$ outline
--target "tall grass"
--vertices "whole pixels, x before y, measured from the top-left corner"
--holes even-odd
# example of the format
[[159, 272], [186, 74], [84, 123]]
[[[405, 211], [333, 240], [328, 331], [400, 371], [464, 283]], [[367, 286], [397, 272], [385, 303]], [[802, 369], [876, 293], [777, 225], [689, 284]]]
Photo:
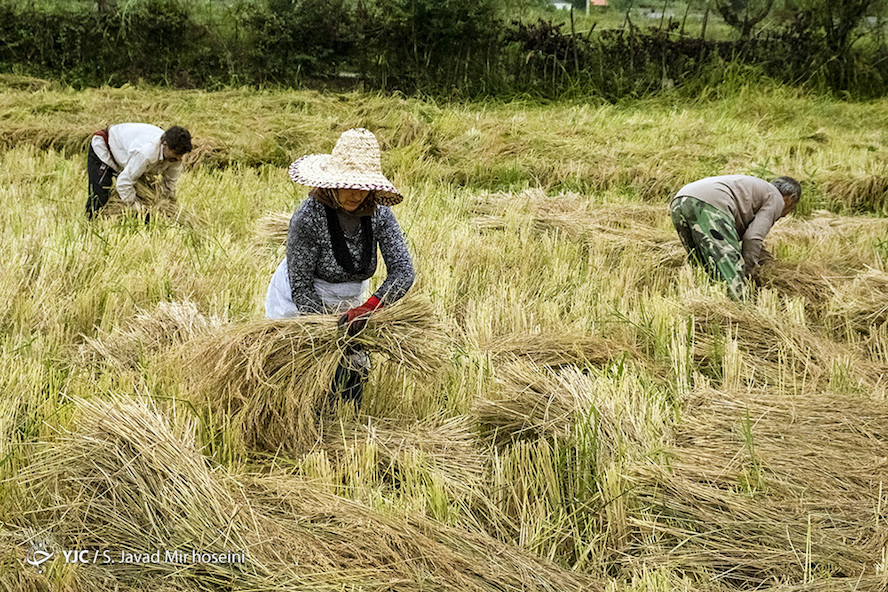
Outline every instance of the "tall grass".
[[[134, 590], [161, 582], [180, 590], [227, 589], [732, 590], [881, 590], [885, 583], [885, 411], [888, 338], [885, 311], [884, 219], [818, 211], [781, 220], [766, 243], [778, 257], [749, 301], [734, 303], [700, 271], [687, 266], [663, 204], [681, 183], [706, 173], [784, 171], [804, 178], [815, 204], [851, 211], [854, 174], [875, 173], [886, 140], [877, 128], [885, 105], [836, 103], [779, 90], [695, 104], [679, 100], [618, 105], [436, 104], [365, 95], [324, 96], [312, 93], [169, 93], [133, 88], [76, 93], [61, 89], [0, 93], [7, 142], [0, 156], [0, 239], [6, 247], [0, 270], [0, 554], [0, 590], [32, 587]], [[194, 398], [193, 383], [210, 384], [220, 335], [253, 336], [268, 280], [283, 253], [258, 224], [265, 215], [292, 211], [305, 194], [292, 187], [280, 165], [303, 152], [328, 150], [342, 128], [364, 124], [377, 132], [386, 149], [386, 164], [407, 197], [395, 210], [418, 268], [413, 297], [432, 302], [431, 325], [411, 324], [412, 340], [428, 329], [430, 350], [402, 342], [435, 364], [400, 373], [377, 354], [360, 413], [346, 407], [299, 415], [314, 430], [307, 446], [250, 445], [216, 385]], [[206, 223], [200, 227], [117, 218], [86, 223], [83, 141], [99, 119], [128, 119], [189, 124], [204, 143], [179, 185], [178, 201]], [[53, 547], [195, 544], [211, 530], [252, 551], [247, 571], [71, 566], [55, 558], [41, 575], [22, 562], [33, 540]], [[234, 372], [244, 396], [268, 397], [274, 383], [254, 384]], [[845, 193], [824, 194], [827, 178], [850, 180]], [[335, 330], [329, 318], [316, 320], [325, 335]], [[282, 545], [276, 555], [263, 532]]]

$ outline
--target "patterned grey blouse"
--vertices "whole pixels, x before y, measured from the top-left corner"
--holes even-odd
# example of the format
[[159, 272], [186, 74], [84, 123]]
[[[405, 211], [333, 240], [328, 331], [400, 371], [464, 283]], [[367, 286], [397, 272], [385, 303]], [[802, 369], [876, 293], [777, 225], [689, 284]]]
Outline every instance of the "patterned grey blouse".
[[[375, 272], [377, 264], [377, 244], [386, 266], [387, 277], [375, 294], [384, 304], [391, 304], [405, 295], [413, 283], [415, 275], [413, 265], [402, 233], [390, 208], [386, 206], [377, 206], [371, 217], [373, 236], [372, 252], [369, 268], [365, 273], [351, 273], [342, 267], [335, 258], [324, 205], [309, 197], [298, 208], [291, 219], [287, 239], [286, 254], [290, 286], [294, 303], [301, 314], [322, 312], [323, 308], [321, 300], [314, 287], [314, 278], [333, 283], [362, 281], [371, 277]], [[360, 259], [362, 248], [362, 233], [359, 219], [342, 212], [337, 212], [349, 253], [356, 262]]]

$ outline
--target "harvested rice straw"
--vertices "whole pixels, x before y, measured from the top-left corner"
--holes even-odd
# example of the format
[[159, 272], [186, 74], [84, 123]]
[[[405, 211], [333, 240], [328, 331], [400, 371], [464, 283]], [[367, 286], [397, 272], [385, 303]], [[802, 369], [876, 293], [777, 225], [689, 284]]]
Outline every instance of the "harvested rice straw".
[[756, 282], [789, 297], [801, 296], [805, 298], [818, 321], [841, 329], [848, 325], [856, 332], [867, 335], [873, 328], [888, 321], [888, 274], [874, 269], [857, 270], [845, 268], [841, 273], [821, 265], [809, 263], [788, 263], [775, 260], [767, 263], [757, 271]]
[[[223, 481], [209, 469], [204, 458], [196, 451], [190, 435], [175, 433], [162, 415], [148, 403], [116, 398], [109, 401], [94, 399], [76, 400], [75, 429], [45, 447], [31, 464], [16, 477], [16, 486], [30, 494], [21, 503], [37, 503], [36, 519], [43, 526], [47, 526], [65, 548], [96, 548], [153, 552], [158, 549], [185, 549], [219, 553], [231, 550], [249, 550], [253, 543], [244, 536], [248, 512], [243, 514], [244, 501], [236, 498]], [[243, 570], [251, 571], [257, 567], [248, 554], [246, 565], [192, 564], [185, 566], [163, 563], [143, 565], [123, 564], [117, 568], [121, 575], [138, 577], [140, 571], [160, 570], [169, 573], [180, 569], [194, 577], [206, 578], [208, 582], [223, 582]]]
[[504, 213], [520, 209], [523, 205], [532, 222], [533, 228], [539, 232], [557, 231], [571, 240], [592, 243], [605, 243], [616, 249], [629, 246], [650, 252], [653, 259], [658, 265], [676, 267], [685, 262], [686, 254], [674, 232], [661, 228], [664, 220], [668, 220], [668, 213], [663, 206], [612, 204], [591, 207], [583, 203], [581, 197], [571, 194], [549, 198], [539, 191], [533, 191], [517, 197], [509, 196], [487, 196], [479, 199], [469, 207], [479, 215], [472, 221], [479, 229], [498, 229], [507, 227], [507, 217]]
[[868, 334], [876, 327], [888, 322], [888, 273], [870, 269], [857, 274], [849, 281], [834, 287], [835, 298], [830, 301], [827, 310], [828, 317], [849, 321], [858, 333]]
[[155, 551], [245, 552], [244, 563], [147, 562], [139, 564], [80, 565], [77, 578], [96, 572], [114, 575], [114, 583], [137, 586], [146, 582], [191, 591], [227, 588], [247, 590], [335, 590], [347, 585], [362, 590], [427, 590], [483, 592], [494, 590], [524, 590], [531, 592], [598, 590], [602, 587], [593, 580], [482, 535], [457, 530], [417, 517], [387, 517], [359, 504], [330, 495], [293, 475], [232, 478], [221, 470], [211, 470], [188, 434], [177, 431], [148, 403], [118, 398], [111, 400], [78, 400], [73, 429], [42, 449], [38, 459], [17, 477], [15, 483], [26, 494], [17, 498], [28, 523], [55, 537], [64, 548], [93, 548]]
[[524, 437], [544, 437], [567, 438], [578, 412], [586, 401], [578, 401], [574, 392], [559, 388], [558, 380], [552, 373], [539, 368], [532, 363], [516, 361], [498, 368], [497, 377], [501, 393], [494, 398], [479, 397], [474, 401], [472, 410], [484, 432], [492, 436], [495, 442], [502, 443]]
[[[7, 592], [39, 592], [53, 589], [53, 583], [49, 578], [44, 565], [41, 572], [36, 569], [26, 568], [29, 551], [32, 546], [45, 551], [54, 551], [56, 547], [52, 541], [46, 541], [44, 537], [20, 528], [16, 528], [4, 523], [0, 531], [0, 591]], [[72, 589], [107, 590], [99, 586], [93, 587], [86, 587], [77, 574], [71, 574], [75, 583], [73, 587], [70, 579], [66, 583]]]
[[604, 461], [611, 456], [621, 438], [634, 437], [635, 430], [632, 425], [618, 420], [612, 401], [598, 395], [594, 380], [575, 368], [568, 368], [558, 372], [542, 369], [531, 363], [516, 361], [499, 368], [497, 379], [501, 388], [494, 398], [477, 398], [473, 405], [473, 411], [483, 432], [491, 436], [496, 443], [501, 444], [523, 438], [554, 438], [564, 440], [570, 438], [579, 422], [595, 421], [599, 444], [599, 460]]
[[280, 246], [286, 244], [289, 229], [289, 225], [293, 214], [286, 212], [277, 212], [264, 215], [256, 224], [255, 243], [259, 246]]
[[[206, 226], [206, 222], [196, 215], [185, 210], [179, 205], [175, 197], [171, 197], [161, 192], [159, 186], [161, 181], [159, 176], [150, 177], [146, 175], [136, 181], [134, 188], [145, 213], [157, 214], [171, 218], [188, 226], [195, 227]], [[118, 217], [126, 215], [133, 215], [134, 210], [120, 199], [115, 183], [111, 190], [108, 202], [100, 211], [101, 216], [112, 217]]]
[[875, 166], [879, 167], [876, 174], [862, 175], [836, 174], [828, 175], [818, 183], [822, 187], [824, 194], [833, 198], [845, 205], [862, 210], [877, 211], [882, 210], [886, 204], [886, 195], [888, 195], [888, 175], [884, 175], [884, 169], [874, 161]]
[[417, 465], [435, 474], [451, 496], [470, 498], [484, 495], [487, 457], [479, 448], [472, 424], [465, 416], [444, 420], [423, 420], [404, 426], [399, 421], [374, 419], [361, 422], [354, 421], [325, 425], [321, 446], [330, 458], [339, 463], [345, 462], [349, 457], [372, 449], [377, 462], [379, 472], [394, 481]]
[[815, 244], [828, 242], [834, 243], [837, 238], [846, 241], [855, 237], [860, 234], [884, 235], [888, 230], [888, 219], [856, 216], [841, 216], [825, 210], [817, 210], [808, 218], [791, 217], [784, 219], [771, 230], [768, 235], [769, 240], [782, 240], [796, 244]]
[[538, 365], [554, 367], [570, 365], [601, 365], [623, 356], [637, 359], [638, 353], [633, 346], [621, 344], [604, 337], [564, 329], [535, 332], [514, 333], [493, 338], [478, 345], [480, 349], [502, 358], [518, 357], [525, 358]]
[[[378, 565], [380, 560], [366, 554], [371, 544], [393, 555], [387, 569], [422, 574], [421, 578], [400, 580], [392, 589], [412, 591], [431, 590], [475, 590], [488, 592], [507, 590], [534, 592], [582, 590], [592, 592], [603, 590], [603, 586], [591, 577], [558, 567], [521, 549], [498, 541], [486, 535], [446, 526], [420, 516], [383, 516], [360, 504], [326, 494], [310, 483], [283, 476], [272, 475], [258, 477], [248, 484], [248, 496], [261, 502], [268, 513], [293, 519], [299, 529], [313, 529], [312, 544], [321, 547], [330, 558], [329, 569], [355, 570], [355, 564]], [[337, 558], [342, 562], [337, 566], [333, 563]]]
[[804, 262], [800, 263], [790, 263], [774, 259], [767, 262], [756, 269], [755, 281], [760, 285], [777, 291], [787, 297], [803, 296], [813, 308], [813, 312], [822, 316], [828, 303], [835, 295], [834, 288], [837, 283], [848, 281], [849, 277], [837, 277], [827, 268], [818, 264]]
[[888, 589], [888, 574], [881, 575], [868, 575], [845, 577], [832, 577], [828, 579], [799, 584], [785, 584], [767, 588], [765, 592], [883, 592]]
[[724, 339], [712, 331], [712, 325], [720, 326], [721, 336], [731, 333], [736, 336], [740, 348], [744, 353], [745, 375], [758, 384], [780, 385], [785, 379], [788, 364], [796, 379], [825, 387], [830, 377], [830, 370], [836, 364], [847, 364], [854, 379], [861, 387], [871, 390], [884, 381], [883, 377], [888, 371], [884, 363], [872, 360], [864, 349], [858, 346], [834, 340], [830, 334], [780, 316], [773, 316], [760, 310], [721, 300], [716, 303], [699, 298], [688, 298], [684, 305], [686, 311], [694, 317], [695, 334], [693, 354], [698, 364], [703, 362], [720, 350], [719, 342]]
[[135, 368], [143, 356], [156, 354], [208, 332], [219, 329], [225, 321], [216, 317], [208, 317], [200, 313], [193, 302], [159, 302], [154, 311], [143, 311], [137, 314], [127, 328], [100, 335], [96, 338], [85, 337], [84, 344], [79, 347], [80, 360], [86, 363], [109, 363], [121, 368]]
[[[888, 536], [884, 521], [887, 510], [879, 498], [888, 479], [888, 464], [883, 453], [888, 440], [888, 418], [883, 401], [807, 393], [802, 396], [779, 395], [770, 390], [750, 393], [697, 392], [699, 402], [689, 410], [670, 455], [669, 467], [640, 466], [633, 477], [637, 499], [648, 511], [635, 513], [634, 524], [645, 544], [625, 551], [629, 563], [677, 565], [747, 585], [764, 585], [776, 578], [801, 579], [812, 572], [872, 580]], [[807, 553], [808, 568], [800, 555]]]
[[[653, 228], [662, 223], [667, 212], [663, 205], [630, 204], [620, 203], [590, 205], [586, 196], [570, 192], [556, 196], [549, 196], [539, 189], [529, 189], [517, 195], [509, 194], [492, 194], [477, 196], [469, 205], [470, 210], [479, 215], [501, 215], [507, 212], [518, 210], [533, 214], [539, 214], [541, 218], [559, 219], [566, 222], [573, 221], [588, 220], [598, 224], [618, 225], [632, 222]], [[583, 227], [579, 226], [581, 233]]]
[[442, 324], [435, 318], [430, 300], [419, 296], [409, 296], [370, 315], [366, 328], [355, 337], [347, 337], [337, 323], [336, 315], [307, 315], [284, 321], [256, 321], [245, 324], [224, 326], [185, 344], [179, 356], [188, 372], [185, 380], [194, 396], [218, 417], [227, 417], [247, 447], [273, 451], [279, 449], [294, 452], [311, 448], [318, 439], [318, 412], [328, 404], [329, 392], [335, 370], [347, 346], [356, 345], [378, 354], [388, 363], [396, 365], [396, 371], [407, 371], [428, 379], [440, 371], [447, 354], [446, 340]]

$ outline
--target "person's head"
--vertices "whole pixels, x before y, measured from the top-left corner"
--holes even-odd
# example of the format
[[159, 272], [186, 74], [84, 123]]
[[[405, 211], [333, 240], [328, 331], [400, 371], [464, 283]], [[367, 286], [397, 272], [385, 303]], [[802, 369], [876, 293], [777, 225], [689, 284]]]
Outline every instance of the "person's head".
[[336, 201], [342, 209], [349, 213], [354, 212], [360, 208], [366, 201], [368, 197], [374, 192], [360, 189], [340, 188], [335, 188], [333, 191], [336, 197]]
[[376, 205], [391, 206], [403, 201], [401, 194], [382, 173], [379, 144], [373, 133], [363, 128], [353, 128], [342, 133], [331, 154], [315, 154], [303, 156], [292, 163], [289, 168], [289, 176], [294, 183], [311, 187], [316, 190], [315, 195], [327, 195], [332, 205], [359, 216], [368, 215]]
[[164, 132], [161, 138], [161, 143], [163, 150], [163, 157], [165, 161], [177, 162], [181, 160], [184, 155], [192, 151], [191, 137], [188, 130], [179, 126], [172, 126]]
[[784, 207], [781, 216], [785, 216], [792, 212], [800, 200], [801, 196], [801, 187], [798, 181], [790, 177], [785, 176], [781, 176], [771, 182], [780, 192], [784, 199]]

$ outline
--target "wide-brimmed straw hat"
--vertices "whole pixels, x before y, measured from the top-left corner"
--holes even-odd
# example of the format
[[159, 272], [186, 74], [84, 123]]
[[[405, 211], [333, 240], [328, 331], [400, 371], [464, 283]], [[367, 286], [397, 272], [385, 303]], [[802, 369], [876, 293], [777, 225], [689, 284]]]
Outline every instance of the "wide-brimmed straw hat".
[[389, 206], [400, 203], [403, 197], [390, 181], [382, 174], [379, 144], [374, 134], [363, 128], [355, 128], [346, 131], [340, 136], [331, 154], [313, 154], [304, 156], [292, 162], [289, 168], [289, 176], [295, 183], [312, 187], [325, 188], [360, 189], [374, 192], [376, 203]]

